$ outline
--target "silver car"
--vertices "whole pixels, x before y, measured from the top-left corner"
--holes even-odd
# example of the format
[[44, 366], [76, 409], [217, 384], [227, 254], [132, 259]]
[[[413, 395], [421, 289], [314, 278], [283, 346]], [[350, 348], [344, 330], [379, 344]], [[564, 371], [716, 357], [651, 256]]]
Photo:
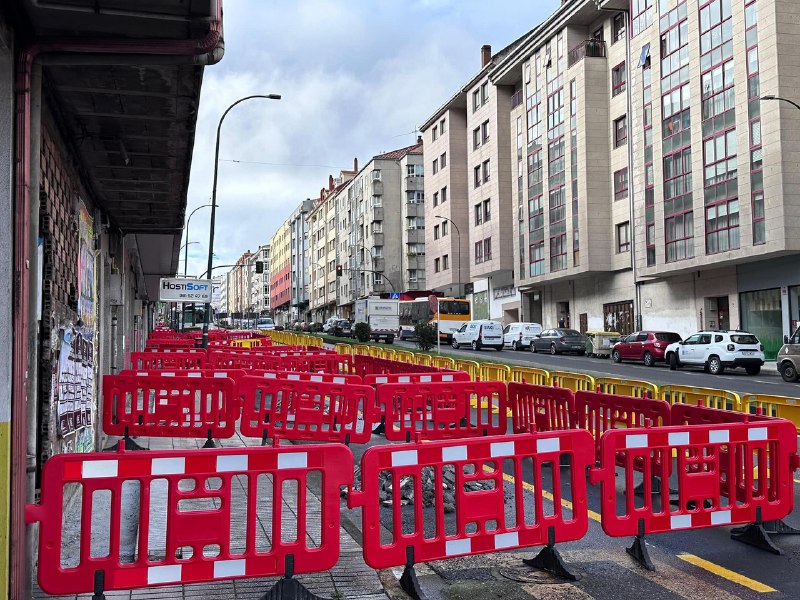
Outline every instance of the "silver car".
[[531, 352], [548, 352], [552, 355], [569, 352], [584, 355], [586, 351], [586, 337], [576, 330], [565, 328], [556, 328], [543, 331], [542, 333], [535, 337], [530, 347]]

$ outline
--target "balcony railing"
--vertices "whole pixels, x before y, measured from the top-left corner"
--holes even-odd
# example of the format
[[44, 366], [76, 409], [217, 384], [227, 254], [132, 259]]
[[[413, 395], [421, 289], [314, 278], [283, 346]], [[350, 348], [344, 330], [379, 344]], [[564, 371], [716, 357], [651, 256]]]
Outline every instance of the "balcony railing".
[[512, 96], [511, 107], [512, 110], [518, 106], [523, 103], [523, 90], [521, 89], [515, 92]]
[[595, 39], [590, 39], [584, 41], [569, 51], [568, 56], [568, 68], [587, 57], [594, 58], [606, 58], [606, 46], [604, 41]]

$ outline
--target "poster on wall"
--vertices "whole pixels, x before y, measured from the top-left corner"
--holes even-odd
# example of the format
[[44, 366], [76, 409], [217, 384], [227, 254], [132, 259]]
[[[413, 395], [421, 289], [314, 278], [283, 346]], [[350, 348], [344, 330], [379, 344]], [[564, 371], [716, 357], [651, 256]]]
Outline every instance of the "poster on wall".
[[78, 259], [78, 316], [83, 323], [83, 330], [88, 339], [93, 339], [95, 328], [95, 313], [94, 309], [95, 303], [94, 250], [94, 239], [93, 220], [84, 204], [79, 202], [78, 221], [79, 250]]
[[52, 394], [57, 416], [58, 433], [61, 438], [77, 433], [84, 451], [91, 451], [93, 445], [94, 375], [93, 361], [94, 353], [93, 343], [71, 327], [63, 327], [59, 330], [58, 343], [54, 365]]

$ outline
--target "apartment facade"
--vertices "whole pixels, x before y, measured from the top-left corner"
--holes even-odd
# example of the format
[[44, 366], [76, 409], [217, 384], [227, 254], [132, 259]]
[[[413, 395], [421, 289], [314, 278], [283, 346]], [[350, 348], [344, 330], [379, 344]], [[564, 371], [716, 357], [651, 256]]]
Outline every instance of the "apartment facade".
[[313, 201], [309, 198], [300, 203], [290, 216], [288, 220], [290, 235], [290, 259], [291, 287], [290, 320], [308, 321], [309, 291], [309, 244], [307, 226], [307, 216], [313, 206]]
[[286, 325], [289, 320], [289, 305], [291, 301], [291, 234], [288, 221], [284, 221], [270, 240], [271, 257], [269, 273], [270, 289], [270, 305], [275, 323], [279, 325]]
[[[251, 272], [250, 303], [254, 314], [261, 316], [266, 316], [270, 315], [270, 257], [271, 253], [269, 243], [258, 247], [260, 248], [251, 256]], [[261, 273], [258, 273], [257, 263], [261, 263], [263, 268]]]
[[230, 273], [230, 285], [229, 292], [232, 316], [236, 319], [248, 318], [249, 314], [252, 310], [251, 303], [250, 289], [252, 261], [251, 260], [252, 254], [250, 250], [246, 250], [236, 262]]
[[[402, 185], [401, 194], [401, 235], [400, 270], [402, 280], [399, 284], [402, 292], [413, 292], [426, 290], [426, 246], [425, 231], [415, 227], [419, 217], [425, 218], [424, 166], [423, 147], [419, 146], [407, 152], [399, 159]], [[423, 142], [421, 136], [417, 142]]]
[[511, 174], [515, 283], [522, 290], [521, 317], [551, 327], [563, 323], [575, 328], [632, 331], [641, 328], [671, 330], [686, 335], [700, 328], [743, 328], [759, 335], [770, 354], [800, 318], [800, 199], [796, 171], [800, 153], [798, 115], [789, 103], [758, 99], [763, 95], [799, 98], [800, 78], [794, 46], [800, 4], [775, 0], [684, 0], [638, 1], [609, 0], [599, 3], [588, 0], [564, 4], [490, 71], [493, 87], [512, 92], [508, 116]]

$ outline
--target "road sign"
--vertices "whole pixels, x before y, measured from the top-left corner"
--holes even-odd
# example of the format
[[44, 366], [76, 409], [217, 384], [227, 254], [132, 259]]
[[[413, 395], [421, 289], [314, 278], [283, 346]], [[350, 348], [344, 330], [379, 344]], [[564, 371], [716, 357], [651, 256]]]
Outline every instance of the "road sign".
[[161, 278], [159, 290], [159, 300], [170, 302], [195, 302], [210, 303], [212, 299], [212, 280], [202, 279], [172, 278]]
[[400, 293], [398, 292], [391, 292], [390, 295], [390, 299], [393, 300], [400, 300]]

